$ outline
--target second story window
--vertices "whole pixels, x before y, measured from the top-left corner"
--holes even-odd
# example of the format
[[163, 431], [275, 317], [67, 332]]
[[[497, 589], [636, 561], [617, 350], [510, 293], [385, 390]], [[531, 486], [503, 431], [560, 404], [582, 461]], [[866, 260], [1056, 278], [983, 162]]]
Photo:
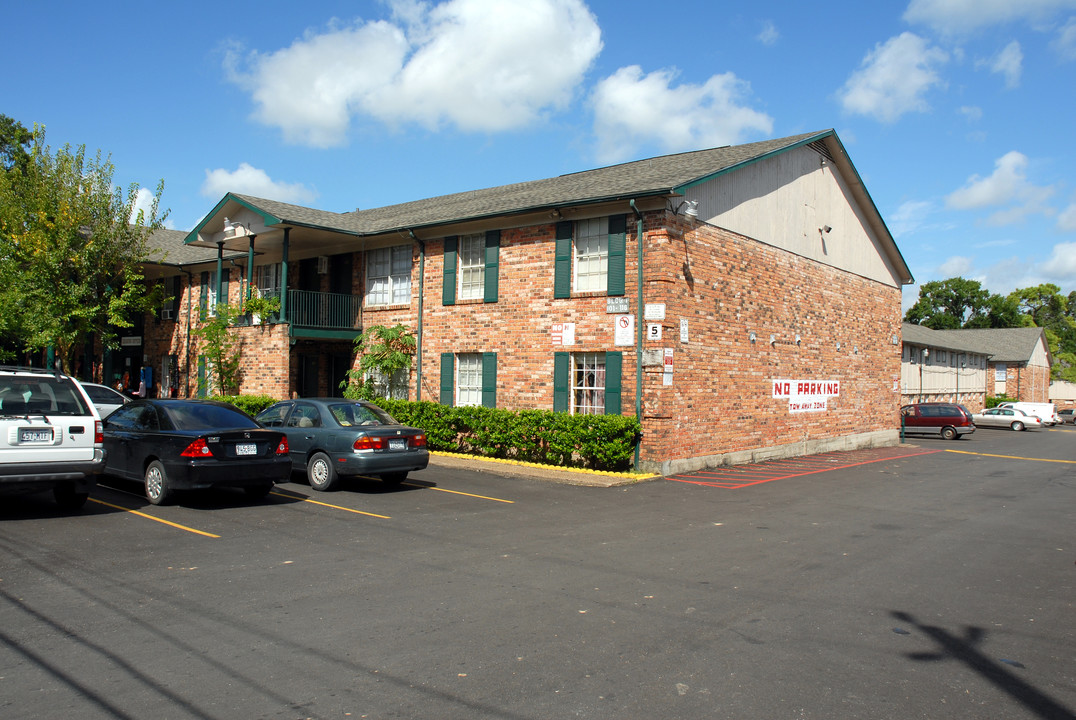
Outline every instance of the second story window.
[[484, 262], [485, 238], [480, 234], [460, 236], [459, 243], [459, 299], [479, 299], [483, 297], [484, 289]]
[[577, 221], [575, 228], [573, 267], [574, 271], [573, 288], [575, 292], [597, 292], [606, 290], [608, 278], [608, 217]]
[[412, 245], [402, 245], [393, 247], [368, 251], [366, 258], [366, 292], [368, 305], [410, 305], [411, 292]]
[[623, 296], [625, 291], [626, 216], [621, 214], [611, 216], [560, 222], [556, 225], [555, 247], [554, 298], [570, 298], [574, 294], [600, 293], [604, 292], [611, 296]]
[[254, 285], [261, 297], [279, 297], [280, 293], [281, 267], [281, 263], [271, 263], [273, 264], [259, 265], [255, 266], [254, 271]]

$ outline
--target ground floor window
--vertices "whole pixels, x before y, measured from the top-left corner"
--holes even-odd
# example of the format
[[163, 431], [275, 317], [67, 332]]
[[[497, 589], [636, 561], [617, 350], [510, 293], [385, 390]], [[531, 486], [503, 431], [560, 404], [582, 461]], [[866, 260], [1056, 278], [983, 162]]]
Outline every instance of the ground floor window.
[[588, 353], [554, 353], [554, 388], [553, 407], [554, 411], [576, 414], [619, 414], [621, 410], [621, 382], [623, 355], [619, 352], [592, 352]]
[[441, 357], [440, 403], [444, 405], [496, 407], [497, 365], [497, 353], [444, 353]]
[[572, 355], [571, 406], [571, 414], [604, 414], [604, 401], [606, 378], [605, 353], [577, 353]]

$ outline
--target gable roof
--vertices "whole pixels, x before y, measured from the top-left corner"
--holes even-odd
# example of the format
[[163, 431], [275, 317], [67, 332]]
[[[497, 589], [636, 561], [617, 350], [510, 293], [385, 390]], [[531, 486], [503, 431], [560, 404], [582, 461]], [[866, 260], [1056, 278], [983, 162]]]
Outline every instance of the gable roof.
[[1043, 328], [1035, 327], [944, 330], [936, 330], [910, 323], [903, 323], [902, 328], [903, 342], [988, 355], [992, 362], [1002, 362], [1025, 363], [1029, 361], [1040, 343], [1045, 348], [1048, 364], [1052, 364], [1052, 360], [1046, 340]]

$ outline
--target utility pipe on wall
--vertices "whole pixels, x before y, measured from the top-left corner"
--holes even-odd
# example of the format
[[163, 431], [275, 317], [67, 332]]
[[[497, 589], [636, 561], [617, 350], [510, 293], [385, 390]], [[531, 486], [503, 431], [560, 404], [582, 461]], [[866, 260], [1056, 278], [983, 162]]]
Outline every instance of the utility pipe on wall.
[[[643, 306], [643, 218], [633, 199], [628, 201], [636, 217], [637, 265], [637, 300], [636, 323], [637, 334], [636, 367], [635, 411], [640, 424], [640, 433], [642, 425], [642, 395], [643, 341], [642, 316]], [[638, 469], [640, 459], [641, 437], [635, 446], [634, 467]]]
[[408, 230], [410, 237], [419, 244], [420, 255], [419, 303], [417, 320], [416, 341], [416, 401], [421, 401], [422, 375], [422, 349], [423, 327], [424, 287], [425, 242], [416, 237], [413, 231]]

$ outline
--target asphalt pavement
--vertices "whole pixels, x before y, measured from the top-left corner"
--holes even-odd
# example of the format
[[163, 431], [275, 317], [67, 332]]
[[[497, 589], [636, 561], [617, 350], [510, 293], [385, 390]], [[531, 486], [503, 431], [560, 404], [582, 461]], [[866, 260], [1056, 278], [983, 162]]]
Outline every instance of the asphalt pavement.
[[116, 482], [97, 488], [82, 514], [63, 516], [46, 496], [0, 498], [0, 717], [35, 718], [680, 718], [1076, 718], [1076, 428], [1038, 432], [980, 431], [962, 441], [920, 440], [900, 448], [744, 468], [733, 478], [700, 474], [629, 482], [542, 476], [549, 470], [440, 458], [398, 489], [371, 479], [347, 482], [339, 492], [317, 493], [299, 481], [281, 486], [266, 500], [251, 505], [239, 491], [190, 494], [171, 507], [148, 506], [137, 486]]

